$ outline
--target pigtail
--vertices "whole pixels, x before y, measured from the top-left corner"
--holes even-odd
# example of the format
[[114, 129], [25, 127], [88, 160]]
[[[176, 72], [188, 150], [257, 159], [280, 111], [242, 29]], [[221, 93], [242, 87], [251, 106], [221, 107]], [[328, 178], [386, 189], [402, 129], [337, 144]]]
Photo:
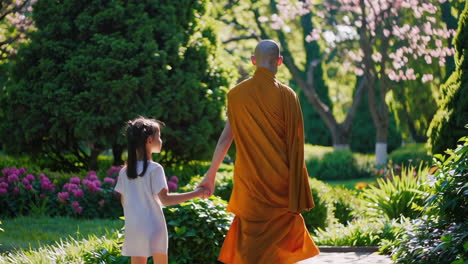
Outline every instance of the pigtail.
[[128, 143], [128, 151], [127, 170], [127, 174], [129, 179], [135, 179], [137, 176], [137, 146], [135, 138], [136, 137], [135, 132], [134, 125], [132, 121], [129, 121], [127, 125], [127, 131], [126, 131]]
[[[152, 135], [157, 131], [153, 129], [155, 128], [154, 127], [146, 126], [148, 125], [143, 124], [143, 133], [141, 134], [145, 135], [142, 137], [144, 138], [143, 147], [146, 143], [146, 139], [150, 136]], [[143, 152], [143, 169], [140, 175], [138, 176], [143, 176], [145, 173], [147, 169], [148, 165], [148, 159], [146, 150], [144, 151]]]

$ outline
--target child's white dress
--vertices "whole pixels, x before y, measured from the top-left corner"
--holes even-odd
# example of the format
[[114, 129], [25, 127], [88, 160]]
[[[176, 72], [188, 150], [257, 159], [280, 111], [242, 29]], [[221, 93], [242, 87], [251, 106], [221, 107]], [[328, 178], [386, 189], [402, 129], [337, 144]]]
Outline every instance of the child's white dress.
[[[124, 199], [125, 233], [124, 241], [122, 251], [122, 255], [127, 256], [138, 256], [149, 257], [156, 253], [167, 254], [168, 244], [166, 223], [162, 209], [162, 205], [157, 195], [163, 188], [168, 188], [163, 167], [156, 162], [148, 161], [148, 167], [143, 177], [138, 177], [135, 179], [129, 179], [126, 172], [126, 168], [121, 169], [119, 175], [115, 190], [123, 195]], [[143, 169], [143, 161], [137, 161], [137, 172], [141, 173]]]

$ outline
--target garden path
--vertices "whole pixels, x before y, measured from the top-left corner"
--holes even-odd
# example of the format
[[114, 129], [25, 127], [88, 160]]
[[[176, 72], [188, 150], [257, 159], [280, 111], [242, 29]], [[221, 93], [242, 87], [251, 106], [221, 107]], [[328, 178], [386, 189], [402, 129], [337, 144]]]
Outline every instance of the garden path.
[[388, 264], [392, 263], [391, 258], [385, 255], [378, 255], [377, 253], [363, 252], [348, 252], [332, 253], [324, 252], [313, 258], [296, 263], [297, 264]]

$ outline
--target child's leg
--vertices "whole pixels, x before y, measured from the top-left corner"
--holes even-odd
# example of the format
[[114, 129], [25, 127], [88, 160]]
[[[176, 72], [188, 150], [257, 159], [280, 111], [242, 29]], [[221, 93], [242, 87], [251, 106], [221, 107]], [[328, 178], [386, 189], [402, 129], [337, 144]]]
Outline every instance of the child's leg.
[[154, 264], [166, 264], [168, 263], [168, 259], [167, 254], [154, 254], [153, 257]]
[[147, 257], [140, 257], [132, 256], [131, 259], [131, 264], [146, 264], [147, 262]]

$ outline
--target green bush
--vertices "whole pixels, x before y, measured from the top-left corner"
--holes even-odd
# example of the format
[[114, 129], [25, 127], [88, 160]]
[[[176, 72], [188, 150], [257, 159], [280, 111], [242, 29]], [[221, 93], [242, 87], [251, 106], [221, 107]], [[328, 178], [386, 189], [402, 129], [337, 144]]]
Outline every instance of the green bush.
[[432, 163], [432, 159], [430, 155], [428, 155], [425, 146], [425, 144], [421, 143], [411, 143], [397, 149], [390, 153], [388, 159], [391, 163], [396, 164], [407, 167], [411, 165], [416, 165], [422, 163], [428, 166]]
[[17, 167], [21, 167], [28, 168], [28, 170], [36, 170], [40, 169], [38, 165], [31, 160], [32, 159], [27, 156], [13, 156], [4, 154], [0, 154], [0, 167], [1, 169], [6, 168]]
[[309, 232], [314, 232], [318, 228], [324, 228], [330, 225], [331, 220], [333, 216], [333, 206], [330, 201], [326, 199], [326, 194], [330, 192], [330, 186], [329, 186], [322, 182], [314, 179], [310, 179], [309, 182], [315, 204], [315, 208], [309, 211], [303, 211], [302, 213], [304, 220]]
[[[320, 180], [334, 180], [345, 179], [358, 178], [363, 176], [358, 167], [357, 162], [353, 155], [351, 151], [345, 150], [337, 150], [332, 152], [326, 153], [323, 158], [319, 163], [316, 169], [311, 166], [309, 174], [314, 177]], [[312, 165], [316, 166], [316, 162], [306, 163], [310, 166]]]
[[427, 195], [428, 185], [424, 184], [425, 176], [428, 172], [428, 168], [422, 167], [421, 166], [417, 172], [413, 167], [403, 168], [400, 176], [392, 174], [394, 176], [390, 178], [383, 178], [377, 179], [377, 183], [375, 186], [371, 185], [362, 192], [362, 198], [367, 207], [366, 214], [371, 217], [378, 218], [383, 216], [390, 219], [397, 219], [403, 216], [413, 219], [421, 215], [422, 206]]
[[424, 205], [424, 216], [419, 219], [414, 220], [406, 231], [407, 235], [400, 239], [394, 242], [392, 254], [397, 263], [448, 263], [452, 264], [465, 263], [468, 261], [468, 249], [466, 240], [468, 235], [468, 137], [465, 137], [460, 140], [460, 145], [454, 150], [447, 151], [448, 157], [441, 155], [435, 155], [437, 169], [432, 176], [428, 177], [428, 184], [434, 187], [434, 193], [426, 201]]
[[392, 257], [395, 263], [414, 264], [439, 263], [442, 264], [464, 264], [468, 259], [468, 251], [466, 239], [468, 236], [468, 223], [447, 223], [441, 224], [436, 219], [425, 216], [421, 218], [412, 220], [409, 226], [404, 231], [400, 239], [396, 239], [390, 246]]
[[313, 238], [316, 244], [320, 245], [335, 246], [379, 246], [383, 240], [393, 240], [396, 235], [394, 227], [396, 223], [395, 221], [389, 222], [382, 219], [362, 219], [362, 218], [351, 222], [346, 226], [339, 224], [333, 225], [324, 229], [318, 229]]
[[319, 158], [315, 157], [311, 157], [305, 161], [308, 172], [310, 177], [318, 178], [317, 177], [317, 173], [319, 168], [321, 164], [321, 160]]
[[468, 137], [464, 137], [459, 140], [460, 145], [454, 150], [448, 150], [446, 153], [451, 156], [446, 157], [442, 155], [435, 155], [435, 166], [438, 168], [430, 179], [436, 182], [429, 182], [429, 184], [435, 184], [434, 192], [436, 193], [428, 200], [427, 208], [428, 206], [430, 210], [428, 214], [440, 216], [441, 220], [449, 222], [462, 223], [468, 221], [468, 141]]
[[233, 218], [232, 214], [226, 212], [227, 203], [219, 198], [213, 197], [204, 200], [198, 199], [163, 209], [168, 227], [169, 237], [169, 253], [170, 262], [179, 264], [190, 263], [215, 263], [226, 234], [228, 230]]
[[434, 154], [439, 154], [449, 148], [455, 148], [458, 139], [467, 134], [466, 126], [468, 118], [468, 26], [468, 5], [465, 3], [465, 8], [459, 19], [457, 32], [453, 40], [455, 48], [455, 59], [456, 69], [441, 87], [441, 97], [438, 104], [439, 108], [431, 123], [427, 133], [429, 138], [428, 143], [429, 150]]
[[345, 226], [355, 218], [353, 214], [354, 211], [359, 210], [359, 204], [360, 202], [355, 191], [351, 190], [343, 189], [344, 188], [335, 187], [333, 192], [333, 196], [334, 216], [340, 224], [345, 225]]
[[[0, 168], [10, 168], [14, 167], [19, 168], [27, 168], [28, 172], [32, 174], [38, 175], [42, 173], [46, 174], [52, 181], [57, 180], [59, 184], [63, 184], [67, 182], [70, 178], [75, 177], [81, 177], [87, 173], [87, 170], [77, 168], [71, 172], [59, 170], [53, 170], [53, 167], [60, 168], [52, 164], [56, 161], [39, 156], [19, 156], [3, 154], [0, 154]], [[102, 179], [106, 176], [106, 170], [112, 166], [113, 160], [112, 156], [98, 155], [98, 166], [99, 170], [96, 171], [97, 175]]]
[[[225, 201], [229, 201], [233, 188], [234, 184], [233, 179], [233, 165], [222, 164], [217, 173], [216, 180], [216, 185], [214, 195], [219, 197]], [[204, 176], [198, 175], [197, 176], [191, 177], [189, 183], [179, 189], [183, 192], [193, 191], [202, 180]], [[203, 172], [207, 172], [204, 169]]]

